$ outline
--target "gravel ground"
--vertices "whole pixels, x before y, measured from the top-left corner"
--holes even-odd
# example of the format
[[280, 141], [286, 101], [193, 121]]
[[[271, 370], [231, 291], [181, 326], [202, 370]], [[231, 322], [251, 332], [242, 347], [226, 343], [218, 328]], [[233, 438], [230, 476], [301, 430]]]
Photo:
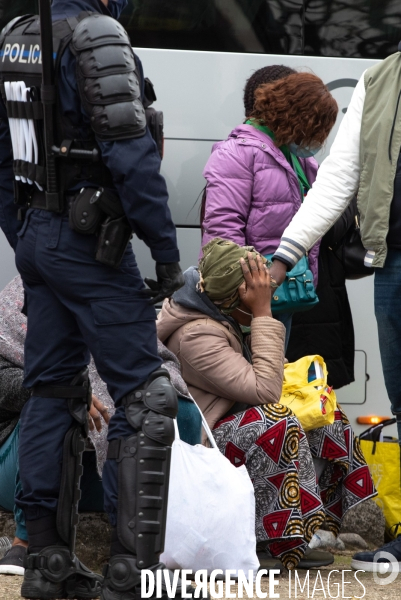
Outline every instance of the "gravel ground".
[[[327, 598], [347, 598], [354, 600], [361, 597], [367, 600], [401, 600], [401, 573], [393, 583], [385, 586], [375, 583], [371, 574], [365, 573], [358, 573], [359, 583], [355, 579], [353, 573], [349, 571], [350, 567], [350, 552], [337, 557], [334, 564], [319, 570], [309, 570], [309, 595], [306, 586], [302, 593], [298, 585], [296, 595], [294, 587], [294, 573], [291, 578], [291, 595], [289, 591], [290, 583], [288, 572], [278, 578], [278, 584], [273, 590], [280, 595], [280, 600], [289, 600], [295, 598], [299, 600], [306, 600], [310, 598], [320, 599]], [[19, 600], [22, 577], [0, 575], [0, 600]], [[269, 599], [269, 578], [263, 578], [261, 588], [266, 594]], [[308, 571], [298, 571], [298, 575], [302, 585]], [[328, 574], [335, 569], [339, 569], [338, 573], [333, 572], [330, 578], [330, 588], [328, 588]], [[231, 590], [233, 594], [237, 595], [236, 585]], [[344, 592], [342, 588], [342, 577], [348, 583], [344, 583]], [[232, 596], [238, 599], [238, 595]]]

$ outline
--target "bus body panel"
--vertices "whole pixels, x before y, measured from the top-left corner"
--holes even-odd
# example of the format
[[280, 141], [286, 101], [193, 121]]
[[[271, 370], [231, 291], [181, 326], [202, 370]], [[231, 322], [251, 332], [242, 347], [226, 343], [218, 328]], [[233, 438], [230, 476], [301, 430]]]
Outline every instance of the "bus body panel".
[[[165, 154], [162, 164], [162, 172], [166, 179], [170, 196], [170, 206], [178, 231], [178, 239], [183, 269], [196, 264], [200, 246], [199, 213], [200, 200], [205, 183], [202, 172], [214, 142], [225, 139], [232, 129], [243, 121], [243, 89], [246, 79], [258, 68], [272, 64], [284, 64], [296, 69], [310, 69], [328, 84], [339, 105], [339, 118], [324, 148], [316, 157], [319, 162], [327, 155], [341, 119], [351, 98], [354, 86], [366, 68], [378, 62], [365, 59], [331, 58], [256, 54], [226, 53], [135, 48], [143, 63], [146, 75], [153, 81], [158, 99], [154, 107], [164, 112], [165, 132]], [[390, 408], [383, 380], [373, 302], [373, 276], [361, 280], [347, 282], [355, 329], [356, 345], [355, 382], [338, 392], [338, 400], [343, 404], [352, 425], [358, 433], [366, 427], [356, 425], [356, 417], [369, 414], [390, 415]], [[4, 287], [16, 273], [13, 253], [2, 233], [0, 237], [1, 266], [0, 273], [0, 288]], [[133, 245], [139, 267], [143, 276], [154, 276], [154, 264], [148, 248], [138, 239], [134, 239]], [[388, 433], [397, 435], [394, 426]]]

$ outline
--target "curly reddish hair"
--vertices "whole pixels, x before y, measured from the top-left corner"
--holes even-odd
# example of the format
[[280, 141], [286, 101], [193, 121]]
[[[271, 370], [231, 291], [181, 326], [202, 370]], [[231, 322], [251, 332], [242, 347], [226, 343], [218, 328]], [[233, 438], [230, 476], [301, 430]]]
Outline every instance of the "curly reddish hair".
[[338, 111], [337, 103], [322, 80], [314, 74], [305, 72], [296, 72], [272, 83], [261, 85], [255, 92], [255, 102], [251, 117], [261, 123], [266, 125], [274, 132], [276, 145], [280, 146], [285, 144], [296, 143], [302, 147], [322, 145], [327, 138], [335, 123]]

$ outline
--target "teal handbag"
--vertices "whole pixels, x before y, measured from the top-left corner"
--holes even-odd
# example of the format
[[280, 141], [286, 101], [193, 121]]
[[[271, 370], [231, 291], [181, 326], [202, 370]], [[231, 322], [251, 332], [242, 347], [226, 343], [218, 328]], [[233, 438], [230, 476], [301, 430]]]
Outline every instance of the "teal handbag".
[[[274, 291], [272, 298], [271, 305], [272, 313], [274, 314], [299, 312], [308, 310], [314, 307], [319, 301], [313, 282], [313, 275], [309, 267], [308, 258], [304, 255], [291, 271], [287, 272], [285, 281]], [[265, 255], [266, 259], [271, 260], [273, 255]]]

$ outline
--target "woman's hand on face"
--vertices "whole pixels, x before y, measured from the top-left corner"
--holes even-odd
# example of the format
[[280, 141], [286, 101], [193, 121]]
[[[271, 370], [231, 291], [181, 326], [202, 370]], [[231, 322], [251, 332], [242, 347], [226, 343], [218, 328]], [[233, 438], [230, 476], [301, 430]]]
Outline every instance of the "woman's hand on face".
[[239, 295], [242, 302], [247, 306], [254, 317], [268, 316], [272, 317], [271, 308], [271, 298], [270, 275], [269, 271], [263, 262], [262, 258], [258, 255], [255, 261], [250, 252], [248, 255], [249, 269], [247, 262], [243, 259], [240, 260], [245, 281], [239, 288]]
[[110, 416], [106, 407], [96, 396], [92, 394], [92, 403], [91, 407], [89, 411], [89, 428], [92, 432], [96, 428], [97, 431], [100, 432], [102, 428], [102, 418], [107, 425], [110, 420]]

